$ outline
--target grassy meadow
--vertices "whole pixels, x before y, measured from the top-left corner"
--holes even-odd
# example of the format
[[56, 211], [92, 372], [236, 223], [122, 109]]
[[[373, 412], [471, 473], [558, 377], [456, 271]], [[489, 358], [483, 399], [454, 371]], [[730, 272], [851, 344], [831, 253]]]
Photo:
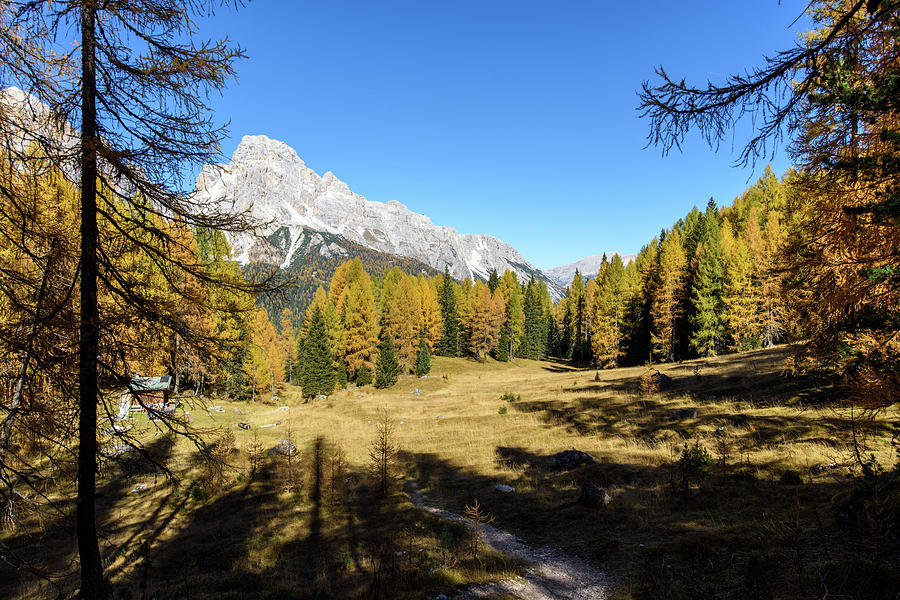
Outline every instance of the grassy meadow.
[[[551, 544], [580, 555], [617, 577], [616, 598], [766, 598], [821, 597], [824, 588], [835, 597], [894, 598], [898, 590], [897, 561], [885, 526], [840, 507], [855, 506], [852, 474], [859, 475], [854, 448], [888, 468], [894, 464], [891, 441], [898, 410], [866, 420], [842, 407], [842, 393], [820, 374], [783, 375], [787, 347], [657, 367], [673, 381], [665, 390], [641, 390], [643, 367], [596, 372], [551, 362], [479, 363], [466, 359], [435, 358], [428, 378], [403, 378], [389, 390], [349, 389], [306, 404], [290, 384], [273, 400], [249, 404], [220, 398], [185, 398], [180, 410], [213, 441], [229, 466], [214, 470], [203, 464], [190, 440], [167, 437], [141, 414], [133, 419], [150, 455], [169, 466], [179, 479], [177, 486], [139, 459], [106, 465], [100, 481], [101, 547], [118, 598], [428, 598], [468, 583], [518, 576], [524, 565], [484, 550], [473, 556], [470, 531], [414, 508], [403, 491], [418, 488], [429, 503], [461, 514], [476, 498], [499, 526], [536, 545]], [[30, 538], [11, 528], [0, 535], [0, 541], [54, 576], [49, 582], [14, 566], [0, 566], [0, 597], [54, 597], [74, 588], [75, 545], [69, 524], [75, 507], [61, 501], [63, 515], [28, 513], [40, 533]], [[389, 500], [375, 499], [367, 472], [369, 453], [386, 409], [394, 425], [393, 441], [399, 452], [397, 493]], [[569, 470], [553, 470], [552, 455], [572, 447], [590, 453], [599, 462]], [[609, 506], [592, 508], [573, 503], [583, 483], [592, 483], [610, 493]], [[708, 462], [690, 473], [679, 461], [685, 443], [707, 448]], [[299, 449], [290, 457], [266, 451], [287, 438]], [[47, 493], [59, 497], [70, 492], [63, 472]], [[510, 494], [495, 490], [500, 482], [516, 489]]]

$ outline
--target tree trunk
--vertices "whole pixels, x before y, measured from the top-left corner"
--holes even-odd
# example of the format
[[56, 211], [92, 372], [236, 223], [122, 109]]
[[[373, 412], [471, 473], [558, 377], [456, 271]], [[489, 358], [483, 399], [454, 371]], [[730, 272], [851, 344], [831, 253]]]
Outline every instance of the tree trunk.
[[180, 338], [177, 333], [174, 336], [174, 349], [172, 355], [172, 367], [175, 375], [174, 388], [174, 394], [178, 395], [180, 391], [180, 375], [181, 373], [178, 359], [180, 350]]
[[95, 495], [97, 460], [97, 441], [96, 436], [98, 392], [97, 363], [99, 348], [99, 318], [97, 292], [98, 267], [97, 256], [98, 231], [97, 218], [97, 138], [95, 51], [96, 8], [91, 0], [86, 0], [81, 10], [82, 66], [81, 194], [81, 255], [79, 357], [79, 434], [77, 478], [76, 530], [81, 572], [81, 586], [79, 598], [102, 599], [107, 597], [95, 523]]

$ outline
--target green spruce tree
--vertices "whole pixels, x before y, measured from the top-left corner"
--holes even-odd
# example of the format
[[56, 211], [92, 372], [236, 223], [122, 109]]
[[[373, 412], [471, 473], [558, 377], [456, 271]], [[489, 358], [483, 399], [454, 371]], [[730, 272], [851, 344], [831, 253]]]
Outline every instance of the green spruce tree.
[[317, 305], [313, 310], [307, 336], [305, 342], [300, 381], [304, 398], [311, 398], [321, 394], [328, 395], [334, 390], [335, 378], [332, 353], [329, 343], [324, 317], [320, 309]]
[[502, 327], [497, 348], [494, 354], [497, 361], [508, 362], [510, 358], [509, 348], [510, 350], [510, 342], [509, 327], [507, 323]]
[[511, 292], [508, 307], [507, 323], [509, 340], [509, 360], [515, 360], [524, 337], [524, 295], [521, 287], [517, 281]]
[[714, 200], [710, 199], [700, 225], [702, 233], [696, 251], [696, 266], [691, 298], [694, 311], [691, 319], [692, 331], [690, 338], [691, 349], [701, 356], [713, 356], [724, 350], [726, 327], [726, 308], [723, 298], [723, 293], [726, 276], [726, 265], [724, 245], [718, 212]]
[[545, 316], [545, 323], [544, 328], [547, 333], [547, 348], [546, 352], [548, 356], [561, 356], [560, 345], [560, 340], [559, 327], [552, 311], [549, 311]]
[[500, 285], [500, 278], [498, 274], [496, 269], [493, 269], [490, 274], [488, 280], [488, 286], [490, 291], [492, 295]]
[[543, 308], [541, 287], [532, 276], [526, 288], [524, 307], [525, 319], [525, 329], [522, 356], [533, 359], [542, 359], [546, 356], [547, 340], [547, 323]]
[[429, 373], [431, 369], [431, 362], [429, 349], [424, 337], [423, 335], [420, 339], [419, 353], [418, 352], [415, 370], [416, 375], [420, 377]]
[[584, 335], [588, 329], [586, 321], [588, 313], [586, 303], [585, 280], [577, 268], [572, 282], [568, 290], [568, 299], [567, 306], [570, 312], [569, 327], [571, 327], [570, 342], [571, 346], [568, 351], [568, 355], [573, 361], [580, 362], [586, 360], [589, 354], [589, 344]]
[[361, 386], [370, 385], [372, 382], [372, 373], [368, 366], [364, 365], [360, 367], [356, 374], [356, 380], [355, 382], [357, 386]]
[[456, 357], [461, 355], [460, 330], [460, 323], [456, 303], [455, 284], [449, 272], [449, 268], [445, 266], [445, 272], [443, 278], [441, 294], [439, 300], [444, 325], [443, 334], [437, 348], [437, 354], [444, 356]]
[[385, 336], [379, 348], [379, 354], [376, 362], [375, 371], [375, 386], [378, 388], [386, 388], [396, 383], [400, 370], [394, 346], [389, 336]]

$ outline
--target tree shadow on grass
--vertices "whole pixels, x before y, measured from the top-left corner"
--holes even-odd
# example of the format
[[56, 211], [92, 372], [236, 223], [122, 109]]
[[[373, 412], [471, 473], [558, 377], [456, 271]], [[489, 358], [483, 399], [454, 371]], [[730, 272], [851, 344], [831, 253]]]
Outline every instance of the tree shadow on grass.
[[[658, 466], [603, 461], [570, 470], [552, 470], [552, 455], [541, 455], [520, 447], [498, 446], [495, 451], [497, 465], [507, 470], [489, 476], [431, 453], [408, 453], [403, 457], [426, 502], [460, 514], [477, 497], [484, 511], [495, 516], [495, 526], [511, 532], [535, 546], [553, 545], [588, 560], [600, 569], [625, 577], [625, 588], [636, 598], [742, 598], [791, 597], [824, 593], [826, 585], [832, 595], [892, 600], [900, 582], [896, 572], [898, 560], [869, 549], [865, 559], [847, 555], [847, 547], [862, 547], [864, 538], [872, 541], [878, 533], [872, 528], [867, 535], [832, 518], [832, 498], [848, 489], [848, 482], [823, 475], [800, 485], [783, 485], [776, 481], [756, 479], [752, 470], [713, 471], [701, 484], [684, 491], [675, 464]], [[613, 499], [608, 506], [590, 507], [573, 503], [583, 482], [607, 489]], [[502, 493], [495, 488], [499, 482], [515, 488], [514, 493]]]
[[[844, 400], [847, 396], [847, 391], [836, 383], [829, 374], [820, 372], [794, 375], [773, 371], [750, 374], [738, 372], [720, 372], [695, 376], [689, 366], [674, 366], [657, 365], [659, 371], [670, 378], [671, 383], [656, 394], [670, 398], [687, 397], [698, 403], [726, 400], [740, 402], [759, 407], [805, 407], [826, 406]], [[620, 377], [587, 385], [565, 387], [563, 391], [569, 393], [590, 393], [600, 395], [641, 395], [641, 371], [629, 377]]]
[[[648, 441], [687, 439], [709, 435], [718, 429], [738, 438], [741, 445], [748, 448], [805, 442], [835, 447], [846, 445], [851, 418], [836, 409], [847, 393], [826, 373], [783, 374], [783, 361], [790, 351], [785, 347], [759, 354], [752, 353], [719, 358], [708, 369], [700, 359], [692, 363], [656, 365], [661, 372], [671, 378], [671, 385], [660, 391], [646, 395], [640, 393], [641, 368], [601, 374], [598, 382], [564, 388], [563, 393], [552, 398], [520, 400], [511, 404], [515, 410], [539, 415], [540, 420], [551, 426], [563, 426], [579, 436], [625, 436]], [[883, 421], [864, 424], [870, 434], [889, 435], [889, 424]], [[694, 373], [699, 366], [701, 374], [699, 378]], [[805, 412], [812, 408], [817, 410], [816, 414]]]
[[[345, 537], [344, 526], [334, 526], [340, 520], [348, 524], [339, 507], [325, 506], [321, 478], [311, 478], [311, 485], [301, 485], [300, 480], [290, 480], [293, 491], [286, 491], [282, 456], [277, 455], [265, 463], [253, 479], [238, 483], [208, 497], [199, 491], [183, 503], [183, 513], [166, 535], [140, 547], [132, 563], [115, 582], [118, 598], [259, 598], [354, 597], [359, 578], [351, 575], [351, 571], [361, 569], [361, 561], [343, 561], [340, 550]], [[291, 473], [301, 470], [294, 464]]]
[[[143, 501], [139, 496], [130, 492], [135, 484], [150, 477], [164, 478], [154, 464], [169, 461], [174, 448], [174, 441], [165, 435], [154, 439], [143, 446], [140, 451], [127, 451], [108, 457], [101, 462], [103, 470], [96, 493], [97, 526], [101, 549], [108, 566], [115, 556], [126, 553], [125, 548], [132, 547], [138, 535], [150, 539], [158, 535], [172, 519], [172, 513], [167, 510], [167, 499]], [[27, 594], [43, 597], [64, 597], [77, 583], [77, 549], [74, 531], [74, 502], [69, 497], [55, 500], [55, 508], [41, 518], [30, 531], [17, 530], [3, 539], [3, 545], [22, 562], [12, 564], [0, 560], [0, 596], [16, 597]], [[123, 506], [141, 504], [140, 511], [130, 512], [127, 521], [109, 518], [113, 511], [121, 511]], [[109, 540], [123, 538], [126, 542], [113, 545]]]
[[[648, 441], [687, 439], [707, 435], [721, 428], [727, 430], [728, 434], [743, 439], [749, 447], [765, 446], [801, 442], [815, 442], [836, 447], [850, 429], [850, 419], [836, 415], [827, 417], [798, 414], [757, 414], [728, 412], [720, 405], [693, 404], [688, 408], [660, 397], [629, 397], [612, 400], [603, 398], [597, 399], [587, 395], [565, 400], [534, 400], [514, 402], [513, 408], [521, 412], [538, 414], [541, 421], [552, 426], [562, 426], [581, 436], [625, 436]], [[887, 433], [890, 426], [882, 421], [868, 426], [871, 433]]]
[[[254, 479], [240, 483], [208, 498], [190, 501], [166, 534], [144, 545], [134, 561], [115, 581], [118, 598], [323, 598], [350, 599], [416, 598], [453, 591], [455, 581], [442, 570], [435, 547], [446, 522], [414, 507], [402, 494], [380, 499], [363, 484], [351, 485], [337, 497], [326, 492], [325, 471], [314, 466], [323, 442], [319, 437], [303, 453], [303, 482], [289, 492], [284, 489], [283, 469], [272, 463]], [[344, 481], [364, 481], [364, 474], [349, 471]]]
[[[101, 533], [101, 554], [116, 599], [237, 598], [415, 598], [453, 592], [459, 580], [490, 580], [496, 571], [511, 577], [518, 567], [496, 556], [464, 557], [462, 549], [471, 535], [465, 528], [415, 508], [402, 493], [379, 499], [362, 484], [366, 476], [349, 468], [341, 474], [342, 486], [323, 485], [323, 470], [311, 468], [309, 462], [323, 442], [318, 438], [302, 454], [303, 464], [293, 463], [299, 477], [291, 480], [293, 491], [286, 491], [284, 456], [270, 456], [252, 480], [226, 481], [223, 490], [209, 494], [199, 485], [184, 485], [179, 488], [163, 483], [132, 494], [134, 484], [152, 482], [153, 473], [130, 462], [125, 470], [107, 469], [99, 492], [98, 517]], [[69, 597], [78, 586], [74, 535], [68, 519], [47, 521], [40, 539], [8, 534], [2, 542], [47, 566], [57, 568], [57, 587], [37, 585], [35, 575], [3, 566], [4, 581], [0, 582], [3, 597]], [[157, 447], [147, 446], [161, 459], [172, 447], [161, 440]], [[445, 549], [444, 535], [456, 541]]]
[[586, 367], [582, 365], [577, 365], [561, 362], [552, 362], [548, 364], [544, 364], [542, 368], [547, 371], [554, 373], [576, 373], [584, 371]]

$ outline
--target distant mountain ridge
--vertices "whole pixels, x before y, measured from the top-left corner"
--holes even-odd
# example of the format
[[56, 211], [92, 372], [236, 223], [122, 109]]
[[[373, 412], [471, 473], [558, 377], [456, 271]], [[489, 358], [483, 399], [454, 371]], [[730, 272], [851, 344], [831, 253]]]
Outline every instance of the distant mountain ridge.
[[582, 258], [575, 262], [547, 269], [542, 272], [548, 276], [558, 285], [564, 288], [568, 287], [571, 283], [574, 277], [576, 269], [587, 279], [591, 279], [596, 277], [602, 262], [602, 258], [605, 254], [608, 260], [614, 255], [618, 254], [625, 265], [634, 260], [637, 255], [633, 254], [624, 255], [616, 252], [612, 252], [602, 254], [594, 255]]
[[561, 298], [564, 291], [555, 281], [527, 262], [515, 248], [490, 235], [476, 234], [459, 234], [452, 226], [435, 226], [427, 216], [413, 212], [396, 200], [385, 203], [368, 200], [350, 190], [349, 186], [330, 172], [320, 176], [306, 166], [294, 150], [284, 143], [261, 135], [244, 137], [227, 165], [205, 166], [196, 181], [196, 200], [229, 211], [244, 211], [266, 223], [260, 235], [241, 233], [228, 236], [237, 260], [244, 263], [259, 261], [287, 268], [298, 261], [310, 247], [320, 253], [335, 256], [346, 253], [344, 240], [384, 253], [415, 259], [440, 271], [447, 265], [453, 277], [459, 279], [469, 277], [487, 279], [492, 269], [514, 271], [522, 282], [534, 277], [545, 281], [554, 300]]

